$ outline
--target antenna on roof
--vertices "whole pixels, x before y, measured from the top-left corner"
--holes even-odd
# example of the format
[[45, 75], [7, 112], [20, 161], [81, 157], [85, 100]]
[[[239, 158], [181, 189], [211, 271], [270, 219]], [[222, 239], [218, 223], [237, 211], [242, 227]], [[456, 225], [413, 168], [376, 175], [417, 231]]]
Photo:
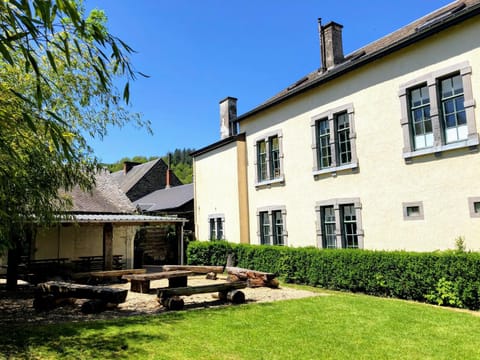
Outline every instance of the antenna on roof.
[[325, 47], [323, 29], [321, 22], [322, 18], [318, 18], [317, 20], [318, 24], [318, 32], [320, 47], [320, 56], [321, 72], [325, 72], [327, 70], [325, 62]]

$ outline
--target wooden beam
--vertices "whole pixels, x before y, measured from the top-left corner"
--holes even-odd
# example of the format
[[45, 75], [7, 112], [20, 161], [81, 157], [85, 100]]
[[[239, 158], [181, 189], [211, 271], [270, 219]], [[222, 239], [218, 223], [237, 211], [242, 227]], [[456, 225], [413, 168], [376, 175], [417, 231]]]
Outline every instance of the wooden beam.
[[211, 272], [218, 273], [223, 273], [223, 269], [224, 270], [223, 266], [213, 266], [191, 265], [163, 265], [163, 271], [167, 271], [182, 270], [190, 271], [194, 273], [201, 274], [206, 274]]
[[104, 266], [104, 270], [112, 270], [113, 264], [113, 227], [112, 223], [105, 223], [103, 229], [103, 248]]

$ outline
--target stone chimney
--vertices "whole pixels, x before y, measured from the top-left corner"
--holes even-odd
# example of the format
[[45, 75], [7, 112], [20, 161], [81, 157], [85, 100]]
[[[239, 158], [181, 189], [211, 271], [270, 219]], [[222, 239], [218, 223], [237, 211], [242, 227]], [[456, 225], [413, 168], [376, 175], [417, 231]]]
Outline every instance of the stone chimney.
[[322, 65], [322, 70], [327, 70], [332, 68], [344, 61], [343, 47], [342, 34], [342, 30], [343, 26], [335, 22], [331, 22], [321, 27], [321, 43]]
[[123, 166], [124, 174], [127, 174], [134, 166], [139, 165], [141, 164], [137, 162], [125, 161], [124, 160]]
[[237, 120], [237, 98], [228, 97], [220, 101], [220, 132], [221, 140], [231, 136], [237, 135], [238, 132], [236, 118]]
[[168, 189], [171, 187], [170, 182], [170, 175], [171, 159], [171, 155], [169, 152], [168, 157], [168, 162], [166, 172], [166, 183], [165, 188]]

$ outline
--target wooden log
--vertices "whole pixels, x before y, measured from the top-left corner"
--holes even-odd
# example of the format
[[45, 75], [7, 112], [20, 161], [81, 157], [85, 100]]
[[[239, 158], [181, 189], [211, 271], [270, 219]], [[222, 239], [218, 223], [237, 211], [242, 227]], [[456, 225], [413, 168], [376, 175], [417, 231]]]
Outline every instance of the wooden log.
[[174, 296], [172, 297], [166, 298], [162, 300], [162, 305], [166, 307], [169, 310], [182, 310], [184, 306], [184, 300], [178, 296]]
[[278, 288], [279, 284], [275, 274], [271, 273], [262, 272], [253, 270], [236, 267], [225, 267], [228, 274], [228, 281], [236, 281], [240, 280], [247, 281], [249, 287], [265, 287]]
[[247, 283], [244, 281], [238, 281], [236, 282], [228, 282], [216, 284], [206, 285], [192, 286], [176, 288], [161, 288], [157, 290], [157, 296], [160, 298], [168, 298], [174, 296], [178, 296], [183, 295], [187, 296], [195, 294], [214, 292], [230, 291], [236, 289], [241, 289], [247, 287]]
[[217, 273], [213, 272], [210, 272], [206, 274], [206, 279], [209, 280], [217, 280]]
[[211, 272], [218, 273], [223, 273], [225, 267], [221, 266], [213, 266], [191, 265], [164, 265], [163, 267], [163, 271], [167, 271], [182, 270], [191, 271], [192, 273], [201, 274], [206, 274]]
[[226, 298], [229, 301], [235, 304], [241, 304], [245, 302], [245, 293], [240, 290], [236, 289], [228, 292]]
[[146, 269], [124, 269], [122, 270], [99, 271], [88, 272], [76, 273], [71, 274], [72, 279], [80, 279], [93, 277], [97, 278], [120, 277], [124, 275], [137, 274], [144, 274], [146, 273]]
[[107, 304], [108, 303], [103, 300], [97, 299], [93, 299], [84, 302], [81, 307], [81, 312], [85, 314], [93, 314], [102, 312], [106, 310], [107, 308]]
[[50, 281], [48, 282], [37, 284], [36, 292], [39, 296], [48, 294], [52, 294], [57, 298], [73, 298], [96, 299], [104, 300], [105, 302], [118, 304], [125, 302], [128, 290], [124, 289], [119, 289], [100, 286], [84, 285], [70, 283], [64, 282]]

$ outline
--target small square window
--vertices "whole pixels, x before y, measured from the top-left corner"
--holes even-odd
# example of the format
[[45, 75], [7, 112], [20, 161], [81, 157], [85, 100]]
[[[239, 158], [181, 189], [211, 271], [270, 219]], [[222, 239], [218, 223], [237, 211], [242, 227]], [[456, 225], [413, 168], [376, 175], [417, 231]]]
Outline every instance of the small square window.
[[480, 214], [480, 201], [476, 202], [474, 202], [474, 213], [476, 214]]
[[480, 218], [480, 197], [469, 197], [468, 199], [469, 207], [470, 217], [476, 217]]
[[421, 202], [412, 202], [408, 203], [404, 203], [402, 204], [403, 208], [403, 214], [404, 220], [423, 220], [424, 218], [423, 203]]
[[409, 206], [406, 208], [407, 212], [407, 216], [410, 217], [416, 217], [420, 216], [420, 207], [418, 206]]

